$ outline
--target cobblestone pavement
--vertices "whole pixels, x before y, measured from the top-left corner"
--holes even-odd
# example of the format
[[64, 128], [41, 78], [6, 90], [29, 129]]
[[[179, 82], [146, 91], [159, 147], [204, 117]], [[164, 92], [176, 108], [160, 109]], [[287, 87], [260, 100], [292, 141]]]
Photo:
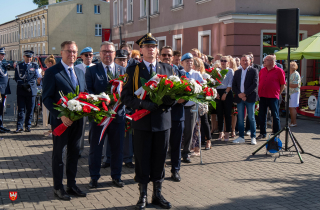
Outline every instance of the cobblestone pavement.
[[[296, 154], [292, 157], [288, 155], [278, 157], [278, 154], [265, 156], [265, 148], [258, 152], [254, 157], [250, 155], [267, 140], [260, 140], [257, 145], [251, 145], [248, 136], [245, 144], [235, 145], [230, 142], [224, 142], [213, 140], [213, 146], [211, 150], [203, 152], [203, 165], [199, 165], [199, 158], [193, 158], [191, 164], [182, 164], [181, 173], [182, 180], [179, 184], [170, 180], [170, 168], [166, 166], [166, 176], [163, 186], [163, 196], [172, 203], [174, 209], [235, 209], [239, 210], [256, 209], [320, 209], [320, 201], [319, 197], [320, 183], [319, 179], [320, 169], [320, 136], [319, 121], [304, 120], [300, 119], [297, 127], [291, 129], [307, 154], [301, 155], [305, 163], [301, 164]], [[134, 170], [123, 167], [123, 174], [122, 178], [126, 184], [124, 188], [117, 188], [113, 186], [110, 176], [110, 169], [101, 169], [102, 176], [99, 182], [99, 188], [91, 190], [88, 186], [89, 181], [88, 158], [89, 145], [86, 137], [84, 157], [79, 159], [77, 179], [77, 185], [83, 190], [88, 193], [86, 198], [79, 198], [73, 197], [71, 201], [60, 201], [54, 197], [52, 188], [53, 184], [51, 167], [52, 141], [49, 137], [42, 136], [45, 130], [39, 126], [30, 133], [0, 135], [4, 138], [0, 142], [0, 209], [132, 209], [138, 198], [138, 185], [133, 180]], [[16, 201], [10, 201], [9, 196], [9, 191], [18, 191], [18, 197]], [[6, 125], [13, 131], [15, 127], [15, 122], [7, 122]], [[151, 201], [152, 189], [152, 184], [150, 184], [148, 194], [149, 201]], [[148, 209], [158, 208], [150, 204]], [[284, 135], [280, 135], [283, 142], [284, 142]], [[88, 128], [85, 136], [88, 137]], [[281, 118], [282, 124], [285, 118]]]

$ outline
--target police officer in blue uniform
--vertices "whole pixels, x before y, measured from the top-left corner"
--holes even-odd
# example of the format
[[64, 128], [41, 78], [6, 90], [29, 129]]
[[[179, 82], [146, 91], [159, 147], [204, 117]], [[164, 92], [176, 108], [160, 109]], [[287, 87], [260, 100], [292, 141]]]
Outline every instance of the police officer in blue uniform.
[[14, 133], [19, 133], [23, 131], [23, 122], [26, 113], [25, 124], [25, 131], [30, 133], [31, 129], [31, 122], [33, 114], [35, 103], [35, 98], [37, 94], [37, 79], [39, 76], [39, 67], [37, 63], [31, 63], [34, 52], [29, 50], [26, 50], [23, 57], [25, 62], [18, 64], [15, 70], [15, 80], [17, 83], [17, 94], [18, 114], [17, 129]]
[[3, 118], [4, 104], [6, 99], [5, 98], [7, 94], [11, 94], [9, 83], [9, 81], [6, 67], [2, 62], [5, 56], [5, 48], [0, 48], [0, 91], [1, 95], [0, 108], [0, 133], [5, 133], [10, 131], [10, 130], [4, 127], [3, 124]]
[[125, 75], [126, 81], [121, 96], [121, 101], [128, 107], [132, 108], [133, 110], [142, 109], [148, 109], [151, 113], [136, 121], [132, 121], [135, 164], [135, 181], [139, 183], [140, 196], [135, 208], [138, 209], [145, 209], [147, 204], [147, 185], [151, 180], [153, 183], [153, 188], [152, 203], [166, 209], [171, 208], [171, 204], [162, 196], [161, 192], [165, 174], [164, 165], [166, 157], [170, 133], [171, 123], [171, 106], [176, 102], [169, 97], [163, 97], [163, 104], [159, 106], [151, 101], [147, 96], [145, 100], [138, 99], [134, 94], [135, 91], [142, 86], [140, 78], [143, 78], [149, 80], [154, 73], [170, 76], [174, 74], [174, 70], [171, 65], [164, 63], [160, 63], [156, 61], [157, 51], [157, 40], [149, 33], [148, 33], [136, 42], [140, 47], [140, 52], [144, 55], [142, 62], [127, 68], [127, 72]]

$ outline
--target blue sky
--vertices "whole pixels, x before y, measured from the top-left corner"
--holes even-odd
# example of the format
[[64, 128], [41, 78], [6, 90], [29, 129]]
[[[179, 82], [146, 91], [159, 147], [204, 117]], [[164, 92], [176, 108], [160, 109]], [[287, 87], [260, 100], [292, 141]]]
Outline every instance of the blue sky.
[[34, 4], [32, 0], [0, 0], [1, 16], [0, 20], [0, 24], [10, 21], [15, 19], [15, 16], [29, 11], [37, 8], [38, 6], [35, 4]]

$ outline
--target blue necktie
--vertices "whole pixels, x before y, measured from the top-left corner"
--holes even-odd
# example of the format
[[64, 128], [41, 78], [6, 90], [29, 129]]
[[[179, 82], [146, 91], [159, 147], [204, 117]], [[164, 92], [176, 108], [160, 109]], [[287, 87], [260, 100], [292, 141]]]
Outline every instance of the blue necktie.
[[73, 69], [72, 68], [68, 68], [69, 72], [69, 76], [71, 80], [73, 87], [76, 88], [76, 87], [78, 84], [77, 85], [77, 80], [73, 72]]
[[187, 79], [188, 78], [190, 78], [189, 72], [186, 72]]

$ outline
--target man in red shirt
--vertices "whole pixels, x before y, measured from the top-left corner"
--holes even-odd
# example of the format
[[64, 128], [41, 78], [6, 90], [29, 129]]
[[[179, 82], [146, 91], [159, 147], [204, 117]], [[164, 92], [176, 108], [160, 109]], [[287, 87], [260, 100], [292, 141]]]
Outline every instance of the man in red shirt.
[[271, 111], [273, 118], [273, 132], [276, 133], [280, 130], [279, 106], [279, 96], [284, 89], [286, 83], [285, 80], [285, 75], [284, 71], [280, 68], [276, 66], [276, 60], [275, 56], [270, 55], [265, 57], [264, 61], [265, 67], [260, 71], [259, 75], [259, 79], [258, 94], [260, 98], [259, 107], [260, 130], [260, 134], [256, 139], [261, 139], [266, 137], [266, 124], [267, 108], [269, 107]]

